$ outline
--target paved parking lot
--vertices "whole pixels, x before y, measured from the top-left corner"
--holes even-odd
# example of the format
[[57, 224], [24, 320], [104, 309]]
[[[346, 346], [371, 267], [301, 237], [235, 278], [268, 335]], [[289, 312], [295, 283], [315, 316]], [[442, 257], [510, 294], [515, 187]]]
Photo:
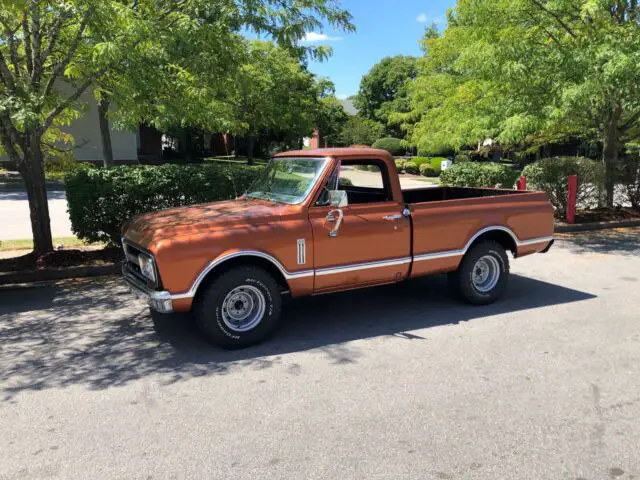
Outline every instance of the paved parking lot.
[[508, 296], [493, 306], [471, 308], [450, 298], [444, 278], [434, 277], [399, 285], [289, 302], [277, 337], [260, 346], [237, 352], [223, 352], [202, 342], [187, 315], [151, 316], [145, 306], [130, 299], [118, 278], [70, 282], [42, 288], [0, 291], [0, 479], [74, 478], [341, 479], [415, 478], [424, 479], [640, 479], [640, 229], [570, 237], [561, 241], [548, 253], [515, 260]]

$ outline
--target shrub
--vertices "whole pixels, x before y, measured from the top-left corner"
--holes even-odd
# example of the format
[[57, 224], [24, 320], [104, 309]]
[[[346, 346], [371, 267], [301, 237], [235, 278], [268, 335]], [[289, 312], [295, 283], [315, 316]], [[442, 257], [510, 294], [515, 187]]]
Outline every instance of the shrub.
[[44, 160], [45, 175], [47, 179], [62, 181], [69, 174], [73, 173], [80, 170], [85, 170], [95, 168], [91, 163], [76, 161], [70, 153], [68, 154], [63, 154], [55, 157], [49, 156]]
[[578, 179], [577, 204], [583, 204], [597, 199], [598, 187], [602, 185], [604, 177], [604, 171], [602, 163], [582, 157], [552, 157], [540, 160], [525, 167], [522, 174], [527, 179], [527, 184], [533, 188], [546, 192], [551, 202], [558, 214], [566, 213], [567, 185], [569, 175], [577, 175]]
[[122, 224], [137, 214], [172, 207], [234, 198], [250, 186], [263, 167], [250, 167], [243, 165], [202, 164], [198, 165], [167, 165], [158, 166], [124, 166], [105, 169], [84, 169], [68, 174], [66, 178], [66, 187], [69, 213], [73, 231], [79, 238], [91, 242], [99, 241], [119, 244]]
[[402, 144], [402, 140], [397, 138], [390, 137], [386, 137], [380, 139], [373, 143], [372, 148], [382, 149], [388, 151], [392, 155], [401, 155], [405, 153], [406, 149]]
[[431, 164], [427, 163], [422, 163], [424, 164], [419, 165], [419, 171], [422, 176], [429, 177], [436, 177], [439, 175], [439, 171], [434, 168]]
[[431, 160], [431, 158], [427, 157], [423, 157], [415, 156], [417, 157], [412, 157], [411, 160], [413, 162], [419, 167], [423, 164], [429, 164]]
[[484, 163], [466, 162], [453, 165], [441, 173], [440, 177], [442, 185], [456, 186], [479, 187], [494, 187], [498, 186], [506, 188], [512, 188], [519, 173], [509, 166], [496, 163]]
[[622, 184], [624, 193], [634, 209], [640, 210], [640, 157], [627, 157], [620, 162], [621, 169], [620, 176], [620, 181]]
[[415, 174], [415, 175], [419, 174], [419, 168], [414, 161], [407, 161], [405, 164], [404, 171], [408, 174]]
[[437, 171], [440, 172], [441, 170], [441, 162], [447, 160], [447, 158], [441, 157], [435, 157], [430, 159], [431, 166]]
[[472, 161], [470, 156], [465, 154], [457, 154], [454, 158], [454, 162], [457, 163], [461, 163], [468, 162]]
[[403, 159], [396, 159], [395, 162], [396, 168], [398, 172], [400, 172], [404, 171], [404, 168], [407, 161]]

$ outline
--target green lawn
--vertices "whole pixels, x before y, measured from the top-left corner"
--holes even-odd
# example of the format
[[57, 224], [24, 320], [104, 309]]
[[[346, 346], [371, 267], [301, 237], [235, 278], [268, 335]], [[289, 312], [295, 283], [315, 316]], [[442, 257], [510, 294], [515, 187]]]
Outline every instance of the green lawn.
[[[0, 251], [19, 250], [31, 250], [33, 247], [33, 243], [32, 239], [20, 239], [16, 240], [0, 240]], [[74, 236], [68, 237], [53, 237], [53, 245], [61, 244], [66, 248], [75, 248], [88, 245], [86, 243]], [[103, 245], [99, 243], [95, 243], [90, 245], [98, 246]]]

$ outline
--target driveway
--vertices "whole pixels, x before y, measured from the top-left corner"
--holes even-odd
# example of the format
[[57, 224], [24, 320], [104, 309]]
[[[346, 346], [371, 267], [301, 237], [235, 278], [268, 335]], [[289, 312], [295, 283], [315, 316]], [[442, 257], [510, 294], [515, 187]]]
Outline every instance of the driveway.
[[[0, 240], [28, 239], [32, 237], [28, 202], [26, 192], [20, 191], [0, 191]], [[67, 211], [67, 204], [65, 192], [61, 190], [47, 191], [52, 232], [54, 237], [72, 236], [71, 225]]]
[[391, 286], [288, 302], [279, 333], [262, 346], [234, 352], [221, 351], [203, 342], [187, 315], [151, 316], [143, 304], [131, 299], [118, 278], [72, 282], [41, 288], [0, 291], [0, 479], [58, 478], [63, 479], [109, 478], [304, 479], [637, 479], [640, 474], [640, 229], [562, 238], [550, 252], [513, 261], [509, 292], [501, 302], [483, 308], [463, 305], [451, 298], [442, 276]]

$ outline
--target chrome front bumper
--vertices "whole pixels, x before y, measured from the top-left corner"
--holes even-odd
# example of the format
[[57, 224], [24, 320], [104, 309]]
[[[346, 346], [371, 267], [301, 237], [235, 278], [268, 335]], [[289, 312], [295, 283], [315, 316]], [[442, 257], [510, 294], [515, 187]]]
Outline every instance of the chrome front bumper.
[[164, 291], [157, 291], [150, 289], [135, 277], [127, 272], [124, 264], [122, 272], [123, 277], [133, 295], [138, 298], [145, 300], [153, 310], [163, 313], [169, 313], [173, 311], [172, 296], [170, 292]]

